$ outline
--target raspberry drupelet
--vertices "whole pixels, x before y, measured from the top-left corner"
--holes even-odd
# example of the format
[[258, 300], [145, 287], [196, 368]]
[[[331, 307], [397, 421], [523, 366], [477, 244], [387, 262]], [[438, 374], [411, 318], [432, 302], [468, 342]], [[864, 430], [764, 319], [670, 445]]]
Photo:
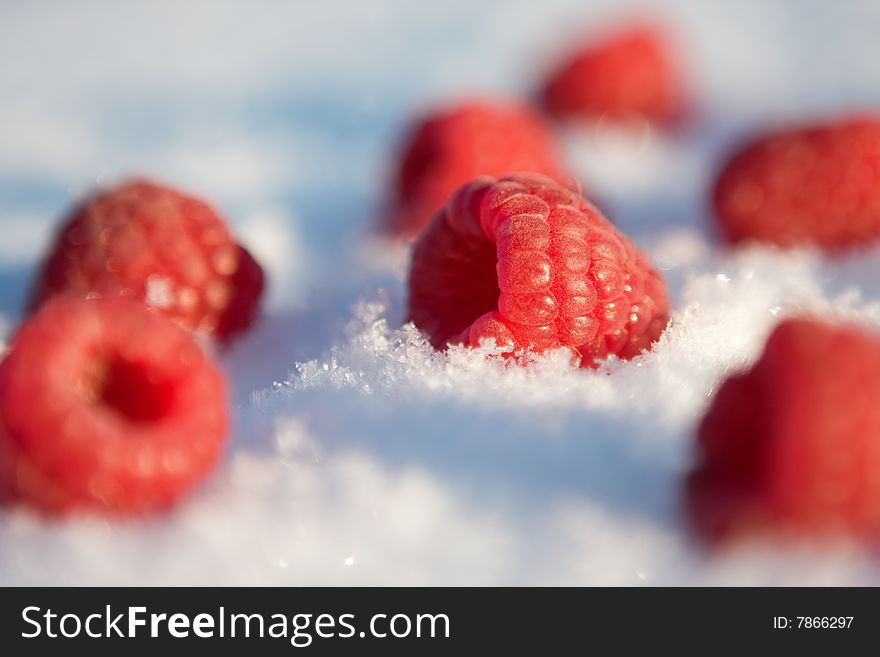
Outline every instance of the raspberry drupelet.
[[525, 173], [500, 179], [482, 177], [460, 188], [434, 218], [414, 247], [408, 282], [408, 318], [427, 335], [434, 348], [443, 349], [449, 344], [479, 345], [485, 337], [516, 350], [527, 348], [537, 351], [569, 346], [584, 367], [610, 355], [631, 359], [656, 341], [668, 322], [669, 310], [664, 284], [646, 257], [579, 194], [545, 177]]
[[121, 296], [140, 300], [186, 329], [213, 336], [223, 341], [249, 327], [256, 315], [264, 283], [263, 271], [246, 250], [234, 242], [223, 221], [211, 207], [199, 200], [166, 187], [142, 180], [133, 180], [106, 190], [97, 192], [75, 207], [62, 226], [35, 282], [29, 305], [31, 312], [57, 293], [77, 293], [86, 296]]

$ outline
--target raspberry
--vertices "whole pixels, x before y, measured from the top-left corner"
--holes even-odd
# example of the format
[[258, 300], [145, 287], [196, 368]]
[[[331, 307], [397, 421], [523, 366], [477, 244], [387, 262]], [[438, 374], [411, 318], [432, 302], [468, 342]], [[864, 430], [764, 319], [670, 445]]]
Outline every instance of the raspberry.
[[212, 468], [221, 451], [227, 430], [225, 385], [220, 373], [188, 333], [134, 301], [117, 298], [88, 300], [77, 297], [59, 297], [47, 303], [20, 327], [0, 368], [0, 489], [6, 496], [48, 512], [96, 509], [122, 515], [137, 515], [166, 508], [192, 489]]
[[605, 117], [617, 120], [629, 120], [638, 117], [657, 122], [671, 122], [683, 114], [684, 96], [678, 72], [663, 37], [657, 29], [645, 26], [635, 26], [609, 35], [601, 41], [587, 43], [574, 53], [550, 75], [542, 91], [543, 102], [548, 111], [561, 117], [574, 116], [589, 118]]
[[482, 175], [499, 176], [518, 171], [531, 171], [559, 179], [565, 178], [549, 127], [541, 117], [525, 106], [495, 102], [470, 102], [440, 110], [426, 117], [413, 128], [407, 139], [396, 176], [391, 210], [386, 228], [391, 233], [404, 237], [414, 237], [422, 230], [435, 212], [441, 208], [451, 193], [461, 185]]
[[36, 282], [29, 305], [32, 311], [56, 293], [79, 293], [91, 296], [123, 296], [141, 300], [186, 329], [212, 335], [223, 340], [247, 328], [254, 318], [263, 286], [263, 271], [246, 250], [234, 243], [223, 222], [209, 206], [196, 199], [150, 182], [135, 180], [93, 195], [74, 209], [62, 228]]
[[423, 233], [414, 248], [409, 277], [409, 320], [426, 333], [435, 348], [444, 349], [450, 342], [478, 346], [483, 338], [494, 338], [497, 343], [518, 349], [529, 347], [537, 351], [566, 346], [575, 349], [585, 367], [612, 353], [627, 359], [650, 347], [668, 323], [668, 305], [664, 285], [645, 257], [582, 196], [540, 175], [522, 174], [496, 180], [485, 176], [461, 187]]
[[880, 237], [880, 118], [850, 118], [837, 123], [818, 125], [774, 133], [758, 139], [735, 154], [724, 167], [714, 188], [714, 207], [723, 235], [731, 244], [752, 240], [783, 246], [816, 245], [829, 250], [847, 248]]
[[769, 338], [762, 357], [750, 371], [731, 377], [722, 384], [698, 430], [698, 462], [687, 483], [687, 498], [692, 522], [701, 535], [713, 543], [746, 532], [775, 528], [794, 535], [843, 533], [876, 541], [880, 536], [880, 413], [876, 401], [880, 396], [880, 340], [855, 327], [830, 325], [812, 318], [797, 318], [783, 321]]

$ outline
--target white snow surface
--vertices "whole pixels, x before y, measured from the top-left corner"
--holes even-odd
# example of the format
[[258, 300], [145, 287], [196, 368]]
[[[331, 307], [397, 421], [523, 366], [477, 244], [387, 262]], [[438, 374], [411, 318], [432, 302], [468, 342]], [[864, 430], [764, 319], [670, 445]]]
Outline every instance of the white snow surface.
[[[144, 521], [111, 521], [95, 517], [48, 521], [23, 508], [0, 510], [0, 584], [280, 584], [676, 585], [683, 584], [880, 584], [878, 555], [841, 543], [786, 544], [765, 536], [713, 554], [692, 537], [682, 510], [681, 485], [693, 458], [694, 430], [720, 380], [758, 358], [765, 337], [782, 316], [804, 311], [880, 327], [880, 251], [875, 249], [831, 260], [811, 251], [725, 250], [713, 235], [706, 197], [720, 158], [741, 136], [766, 126], [877, 106], [880, 96], [880, 6], [873, 2], [540, 2], [191, 2], [101, 2], [0, 4], [0, 336], [15, 326], [31, 274], [63, 209], [92, 186], [139, 173], [188, 189], [214, 202], [268, 271], [265, 313], [255, 329], [218, 358], [228, 375], [235, 428], [224, 461], [196, 494], [171, 513]], [[407, 251], [373, 236], [398, 133], [410, 117], [433, 104], [474, 94], [527, 98], [544, 68], [573, 36], [645, 14], [661, 21], [676, 36], [696, 110], [693, 124], [673, 134], [565, 128], [558, 133], [573, 168], [612, 220], [649, 253], [666, 278], [674, 307], [673, 321], [653, 352], [626, 363], [610, 361], [596, 371], [571, 370], [563, 352], [537, 358], [527, 367], [509, 366], [479, 350], [433, 351], [411, 326], [402, 326]]]

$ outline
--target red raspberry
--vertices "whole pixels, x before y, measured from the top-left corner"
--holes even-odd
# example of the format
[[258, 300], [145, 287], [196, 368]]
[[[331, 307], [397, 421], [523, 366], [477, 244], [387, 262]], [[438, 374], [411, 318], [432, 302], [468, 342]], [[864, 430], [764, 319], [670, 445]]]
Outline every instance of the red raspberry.
[[405, 237], [415, 237], [459, 186], [482, 175], [499, 176], [518, 171], [532, 171], [562, 180], [565, 176], [549, 128], [541, 117], [525, 106], [495, 102], [470, 102], [442, 109], [426, 117], [415, 126], [407, 138], [395, 180], [393, 206], [387, 227], [391, 233]]
[[211, 470], [221, 451], [227, 431], [225, 385], [220, 373], [188, 333], [134, 301], [116, 298], [86, 300], [76, 297], [57, 297], [20, 326], [0, 370], [0, 491], [50, 513], [93, 508], [129, 516], [166, 508], [190, 490]]
[[857, 245], [880, 237], [880, 120], [871, 118], [853, 118], [833, 124], [818, 125], [771, 134], [757, 140], [735, 154], [724, 167], [714, 189], [714, 207], [724, 236], [731, 243], [753, 240], [788, 247], [813, 244], [831, 250]]
[[199, 200], [148, 182], [136, 180], [96, 194], [75, 208], [63, 226], [37, 280], [30, 304], [31, 311], [58, 292], [105, 296], [123, 296], [142, 300], [186, 329], [214, 335], [223, 341], [248, 327], [254, 318], [263, 286], [263, 271], [245, 249], [235, 244], [223, 222], [209, 206]]
[[683, 112], [684, 96], [678, 72], [664, 39], [657, 29], [649, 27], [632, 27], [612, 34], [598, 42], [585, 44], [549, 76], [542, 92], [544, 104], [551, 113], [561, 116], [577, 116], [589, 118], [605, 117], [618, 120], [630, 120], [637, 117], [659, 122], [669, 122], [680, 117]]
[[750, 371], [730, 378], [722, 384], [698, 431], [698, 464], [687, 483], [687, 496], [692, 519], [699, 532], [712, 542], [746, 531], [775, 527], [797, 534], [843, 532], [873, 540], [880, 539], [880, 376], [880, 340], [856, 327], [832, 326], [810, 318], [796, 318], [781, 323], [769, 338], [762, 357]]
[[435, 348], [444, 349], [449, 342], [478, 346], [482, 338], [494, 338], [499, 344], [539, 351], [568, 345], [578, 353], [584, 367], [612, 353], [627, 359], [650, 347], [668, 323], [668, 305], [663, 282], [642, 253], [611, 226], [597, 210], [580, 195], [542, 176], [523, 174], [497, 180], [485, 176], [459, 189], [427, 228], [414, 247], [409, 278], [409, 319], [427, 334]]

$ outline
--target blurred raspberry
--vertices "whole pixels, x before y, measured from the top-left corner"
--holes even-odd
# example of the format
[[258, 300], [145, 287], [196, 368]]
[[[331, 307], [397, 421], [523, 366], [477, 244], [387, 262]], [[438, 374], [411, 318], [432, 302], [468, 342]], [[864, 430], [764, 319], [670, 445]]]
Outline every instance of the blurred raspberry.
[[187, 493], [215, 466], [227, 433], [225, 385], [220, 373], [186, 332], [136, 302], [119, 298], [88, 300], [77, 297], [58, 297], [46, 304], [20, 327], [0, 368], [0, 491], [4, 496], [52, 513], [89, 509], [124, 515], [137, 515], [167, 508]]
[[543, 103], [551, 113], [560, 116], [600, 117], [625, 121], [638, 118], [661, 123], [673, 121], [683, 115], [684, 97], [680, 77], [664, 37], [655, 27], [637, 26], [615, 32], [596, 42], [587, 42], [565, 60], [548, 78], [542, 92]]
[[34, 310], [56, 293], [79, 293], [90, 296], [122, 296], [140, 300], [186, 329], [212, 335], [222, 340], [248, 328], [256, 315], [263, 286], [263, 271], [247, 251], [233, 241], [223, 221], [204, 202], [150, 182], [134, 180], [91, 196], [73, 210], [62, 227], [36, 281], [30, 302], [30, 310]]
[[416, 123], [406, 139], [395, 179], [391, 208], [386, 227], [392, 234], [410, 238], [416, 236], [457, 187], [481, 175], [500, 176], [519, 171], [537, 172], [560, 180], [567, 178], [549, 128], [541, 117], [526, 106], [491, 101], [465, 103], [435, 111]]
[[749, 144], [734, 155], [723, 168], [714, 189], [714, 207], [723, 234], [729, 242], [760, 241], [785, 247], [816, 245], [831, 250], [862, 244], [880, 237], [880, 118], [856, 117], [834, 123], [822, 124], [769, 134]]
[[782, 322], [768, 339], [763, 355], [750, 371], [730, 377], [719, 389], [698, 431], [698, 463], [687, 483], [687, 499], [694, 526], [710, 543], [746, 532], [772, 528], [797, 535], [843, 533], [875, 541], [880, 539], [880, 386], [880, 340], [857, 327], [830, 325], [810, 318], [797, 318]]
[[667, 325], [669, 308], [663, 283], [644, 255], [622, 235], [583, 197], [543, 176], [522, 174], [500, 179], [484, 177], [460, 188], [422, 234], [414, 249], [409, 279], [409, 319], [428, 335], [432, 344], [439, 350], [454, 342], [478, 347], [482, 338], [494, 338], [499, 344], [539, 351], [568, 346], [576, 352], [585, 367], [610, 354], [628, 359], [649, 348]]

